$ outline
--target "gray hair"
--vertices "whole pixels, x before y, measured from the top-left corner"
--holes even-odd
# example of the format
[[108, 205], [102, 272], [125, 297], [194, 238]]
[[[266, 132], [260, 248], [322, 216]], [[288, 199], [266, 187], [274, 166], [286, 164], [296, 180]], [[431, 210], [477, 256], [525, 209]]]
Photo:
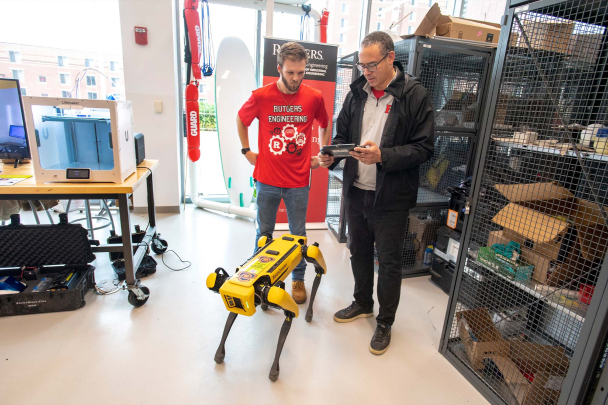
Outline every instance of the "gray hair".
[[277, 60], [278, 64], [282, 67], [285, 60], [288, 59], [294, 62], [298, 62], [302, 60], [308, 61], [308, 54], [303, 46], [295, 42], [289, 42], [282, 45], [278, 51]]
[[368, 47], [375, 44], [378, 45], [382, 54], [386, 54], [394, 50], [394, 44], [392, 38], [385, 32], [380, 31], [376, 31], [369, 34], [363, 39], [361, 43], [361, 47]]

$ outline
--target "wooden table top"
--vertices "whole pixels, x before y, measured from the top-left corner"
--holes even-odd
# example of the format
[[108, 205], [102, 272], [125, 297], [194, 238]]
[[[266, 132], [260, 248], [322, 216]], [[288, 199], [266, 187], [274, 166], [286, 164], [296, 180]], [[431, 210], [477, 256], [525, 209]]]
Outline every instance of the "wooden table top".
[[[158, 160], [144, 160], [137, 168], [135, 173], [126, 179], [124, 183], [119, 184], [109, 183], [46, 183], [36, 184], [33, 176], [11, 186], [0, 186], [0, 195], [31, 194], [73, 194], [77, 195], [90, 194], [127, 194], [131, 193], [143, 183], [150, 173], [147, 169], [153, 171], [157, 168], [159, 164]], [[1, 175], [34, 175], [33, 167], [31, 163], [21, 164], [15, 169], [11, 163], [5, 164], [0, 163]]]

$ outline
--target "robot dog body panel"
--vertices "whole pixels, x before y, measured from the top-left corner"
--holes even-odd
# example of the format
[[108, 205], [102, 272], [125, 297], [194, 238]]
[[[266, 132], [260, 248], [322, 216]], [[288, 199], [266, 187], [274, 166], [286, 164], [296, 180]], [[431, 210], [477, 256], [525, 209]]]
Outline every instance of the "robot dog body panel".
[[[256, 293], [261, 296], [264, 292], [264, 287], [274, 286], [279, 282], [284, 281], [300, 262], [302, 257], [302, 247], [306, 242], [306, 238], [290, 235], [284, 235], [283, 237], [264, 244], [262, 248], [258, 249], [255, 255], [237, 269], [237, 273], [232, 276], [220, 287], [219, 292], [222, 296], [227, 310], [240, 315], [252, 316], [256, 311], [255, 299]], [[297, 306], [289, 294], [284, 295], [277, 292], [272, 296], [280, 302], [270, 299], [270, 293], [266, 292], [269, 303], [293, 312], [297, 315]]]

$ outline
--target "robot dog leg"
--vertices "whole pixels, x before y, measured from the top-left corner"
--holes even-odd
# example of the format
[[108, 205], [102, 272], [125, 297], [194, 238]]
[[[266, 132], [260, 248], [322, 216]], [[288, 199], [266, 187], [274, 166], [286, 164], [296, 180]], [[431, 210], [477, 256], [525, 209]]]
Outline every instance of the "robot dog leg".
[[307, 322], [311, 322], [313, 315], [313, 305], [318, 288], [322, 277], [326, 272], [326, 265], [322, 254], [319, 248], [319, 244], [315, 242], [313, 245], [307, 248], [303, 248], [303, 254], [306, 261], [314, 265], [316, 276], [313, 283], [313, 287], [311, 293], [311, 297], [305, 318]]
[[241, 266], [237, 268], [237, 273], [230, 277], [223, 268], [219, 268], [207, 277], [207, 287], [222, 296], [226, 308], [230, 313], [224, 329], [223, 336], [215, 356], [215, 361], [219, 363], [223, 362], [225, 354], [225, 342], [237, 315], [252, 316], [256, 310], [256, 306], [260, 305], [264, 310], [270, 307], [284, 311], [286, 317], [280, 332], [274, 361], [268, 377], [273, 381], [277, 381], [279, 374], [279, 360], [294, 317], [299, 316], [299, 308], [290, 295], [284, 290], [285, 286], [284, 281], [303, 258], [314, 265], [316, 274], [310, 301], [306, 316], [308, 323], [312, 320], [313, 312], [312, 307], [322, 275], [326, 273], [326, 266], [322, 255], [316, 243], [309, 247], [306, 246], [306, 238], [293, 235], [285, 235], [278, 239], [274, 240], [266, 236], [259, 239], [257, 252]]

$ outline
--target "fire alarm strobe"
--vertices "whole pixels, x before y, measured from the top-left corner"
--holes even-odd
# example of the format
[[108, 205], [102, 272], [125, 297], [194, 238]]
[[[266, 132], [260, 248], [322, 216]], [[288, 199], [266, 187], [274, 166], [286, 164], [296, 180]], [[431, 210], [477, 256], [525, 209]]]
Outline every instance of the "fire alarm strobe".
[[148, 44], [147, 35], [147, 28], [145, 27], [136, 27], [138, 26], [134, 27], [135, 33], [135, 40], [137, 44], [142, 45], [146, 45]]

